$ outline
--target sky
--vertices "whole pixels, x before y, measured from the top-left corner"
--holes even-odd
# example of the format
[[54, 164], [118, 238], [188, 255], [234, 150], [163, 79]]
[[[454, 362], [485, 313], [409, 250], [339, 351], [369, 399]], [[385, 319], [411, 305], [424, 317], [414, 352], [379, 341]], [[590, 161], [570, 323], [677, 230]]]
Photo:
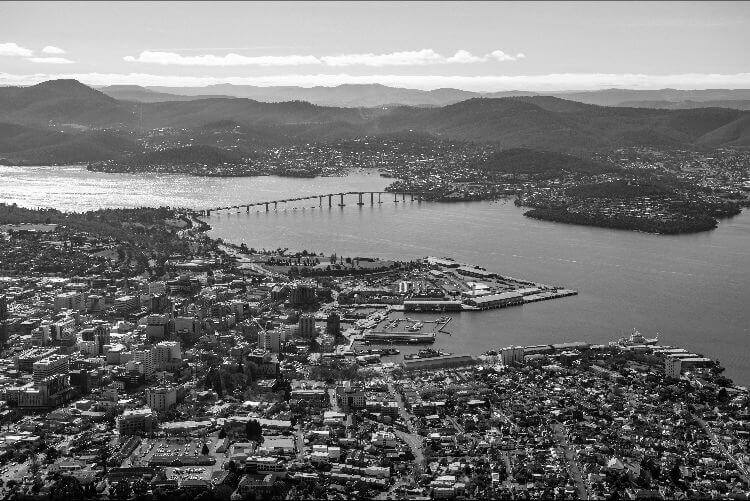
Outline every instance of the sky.
[[399, 2], [288, 2], [220, 3], [184, 2], [5, 2], [0, 2], [0, 85], [28, 85], [54, 78], [74, 78], [91, 85], [133, 84], [152, 86], [201, 86], [217, 84], [328, 86], [349, 83], [373, 83], [423, 89], [450, 87], [478, 91], [523, 90], [585, 90], [603, 88], [750, 88], [750, 2]]

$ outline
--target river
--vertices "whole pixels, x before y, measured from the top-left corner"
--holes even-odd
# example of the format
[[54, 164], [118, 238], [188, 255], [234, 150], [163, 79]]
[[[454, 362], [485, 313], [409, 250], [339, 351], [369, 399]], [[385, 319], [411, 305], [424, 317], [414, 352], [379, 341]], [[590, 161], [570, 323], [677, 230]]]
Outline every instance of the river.
[[[394, 204], [391, 197], [383, 197], [384, 204], [358, 207], [352, 199], [347, 207], [319, 208], [314, 201], [296, 202], [296, 208], [268, 212], [217, 213], [208, 218], [212, 236], [258, 248], [306, 249], [342, 255], [408, 258], [432, 255], [452, 257], [505, 275], [578, 289], [578, 296], [479, 313], [457, 313], [449, 326], [450, 336], [441, 333], [434, 347], [457, 353], [476, 353], [512, 344], [525, 345], [578, 340], [603, 343], [628, 334], [635, 327], [649, 337], [658, 333], [662, 343], [678, 345], [720, 360], [731, 378], [744, 385], [750, 384], [750, 312], [748, 294], [750, 279], [750, 213], [722, 221], [716, 230], [696, 234], [668, 236], [554, 223], [526, 218], [511, 202], [429, 203], [410, 202]], [[30, 207], [47, 206], [80, 211], [99, 207], [172, 206], [201, 208], [322, 193], [381, 189], [390, 182], [371, 172], [355, 172], [340, 178], [297, 179], [273, 177], [241, 178], [201, 178], [173, 175], [92, 174], [79, 167], [0, 167], [0, 200]]]

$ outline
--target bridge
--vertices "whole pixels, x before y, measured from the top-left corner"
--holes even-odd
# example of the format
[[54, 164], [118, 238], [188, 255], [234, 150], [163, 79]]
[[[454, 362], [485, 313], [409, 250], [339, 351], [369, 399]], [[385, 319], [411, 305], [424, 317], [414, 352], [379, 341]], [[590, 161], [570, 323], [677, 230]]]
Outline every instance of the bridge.
[[248, 214], [252, 207], [263, 207], [267, 213], [272, 209], [277, 211], [279, 204], [285, 204], [292, 202], [310, 200], [317, 200], [320, 208], [324, 207], [326, 201], [329, 208], [333, 207], [335, 201], [338, 201], [337, 207], [345, 207], [345, 197], [352, 196], [358, 196], [356, 205], [361, 206], [366, 205], [367, 195], [369, 195], [369, 205], [379, 204], [383, 203], [383, 195], [393, 196], [393, 203], [399, 203], [399, 197], [401, 197], [401, 202], [405, 202], [408, 196], [411, 202], [416, 201], [420, 204], [423, 200], [423, 195], [419, 192], [402, 191], [396, 192], [374, 191], [367, 191], [361, 192], [351, 191], [347, 192], [321, 194], [260, 202], [255, 202], [222, 207], [216, 207], [194, 211], [199, 215], [208, 216], [215, 212], [224, 211], [233, 211], [240, 212], [244, 208]]

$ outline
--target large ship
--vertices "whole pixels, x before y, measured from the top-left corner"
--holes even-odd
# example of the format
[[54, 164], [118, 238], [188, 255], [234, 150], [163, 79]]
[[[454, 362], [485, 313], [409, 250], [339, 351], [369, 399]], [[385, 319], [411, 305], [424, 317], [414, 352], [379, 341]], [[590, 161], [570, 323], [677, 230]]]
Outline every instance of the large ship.
[[658, 334], [653, 338], [647, 338], [642, 335], [638, 330], [634, 328], [632, 332], [628, 338], [623, 337], [619, 339], [618, 344], [625, 346], [640, 345], [655, 345], [659, 343]]

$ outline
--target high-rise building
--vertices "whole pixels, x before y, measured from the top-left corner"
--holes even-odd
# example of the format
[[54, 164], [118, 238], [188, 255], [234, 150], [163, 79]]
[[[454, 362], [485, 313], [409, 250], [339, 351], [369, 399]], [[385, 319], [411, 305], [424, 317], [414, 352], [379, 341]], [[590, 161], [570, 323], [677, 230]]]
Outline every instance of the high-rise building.
[[338, 313], [332, 311], [327, 318], [326, 325], [326, 334], [333, 336], [339, 335], [340, 331], [340, 317]]
[[69, 370], [69, 356], [65, 355], [55, 354], [33, 363], [33, 379], [35, 383], [58, 374], [68, 374]]
[[179, 342], [173, 341], [163, 341], [153, 346], [153, 360], [154, 364], [157, 369], [165, 369], [167, 365], [174, 361], [181, 361], [181, 347]]
[[85, 295], [81, 292], [75, 291], [67, 291], [69, 292], [64, 292], [55, 296], [54, 303], [54, 307], [56, 311], [67, 309], [78, 311], [81, 311], [85, 309], [86, 301]]
[[523, 364], [525, 352], [523, 347], [506, 347], [501, 352], [502, 361], [505, 366], [519, 365]]
[[681, 374], [682, 368], [682, 360], [677, 357], [665, 357], [665, 376], [669, 378], [679, 379]]
[[146, 318], [146, 335], [149, 340], [154, 341], [159, 341], [167, 339], [169, 336], [170, 328], [171, 324], [170, 317], [166, 315], [148, 315]]
[[344, 381], [343, 385], [336, 388], [336, 396], [337, 402], [344, 410], [355, 409], [360, 409], [366, 407], [366, 396], [362, 389], [352, 385], [350, 381]]
[[8, 319], [8, 309], [7, 296], [4, 294], [0, 294], [0, 322], [1, 322]]
[[282, 345], [285, 341], [285, 331], [280, 329], [275, 329], [271, 330], [265, 330], [258, 333], [258, 346], [274, 353], [280, 353]]
[[114, 311], [119, 315], [125, 315], [131, 313], [139, 309], [140, 304], [140, 300], [138, 296], [127, 295], [125, 296], [119, 297], [114, 300]]
[[177, 403], [177, 391], [176, 387], [169, 385], [171, 386], [162, 386], [147, 388], [146, 391], [146, 398], [148, 407], [153, 411], [162, 412], [168, 410]]
[[299, 336], [308, 339], [315, 337], [315, 318], [313, 314], [302, 314], [299, 319], [298, 330]]
[[[147, 378], [153, 375], [155, 371], [154, 353], [151, 347], [132, 351], [132, 358], [129, 364], [133, 364], [133, 369], [135, 369]], [[138, 367], [134, 366], [138, 363]]]
[[134, 435], [141, 432], [151, 432], [156, 427], [157, 421], [154, 412], [150, 409], [139, 409], [127, 410], [117, 419], [118, 430], [121, 436], [125, 436]]
[[88, 370], [82, 369], [77, 369], [75, 370], [71, 370], [69, 374], [70, 376], [69, 383], [70, 381], [70, 386], [74, 387], [78, 389], [83, 396], [89, 393], [91, 388], [91, 375]]
[[314, 284], [302, 282], [294, 284], [290, 294], [290, 302], [293, 307], [300, 307], [307, 306], [315, 303], [316, 297], [316, 288]]

